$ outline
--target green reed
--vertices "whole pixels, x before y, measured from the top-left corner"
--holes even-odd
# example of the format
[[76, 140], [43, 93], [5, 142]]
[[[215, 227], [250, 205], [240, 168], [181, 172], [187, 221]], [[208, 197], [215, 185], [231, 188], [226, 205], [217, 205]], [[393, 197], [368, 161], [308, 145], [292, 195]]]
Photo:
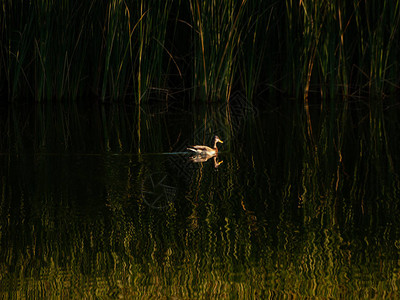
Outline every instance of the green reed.
[[205, 1], [130, 1], [112, 0], [100, 2], [94, 0], [80, 4], [69, 1], [39, 1], [26, 3], [20, 0], [3, 3], [1, 12], [0, 35], [2, 42], [1, 50], [0, 91], [7, 99], [32, 98], [37, 100], [76, 99], [92, 96], [105, 100], [130, 99], [136, 103], [147, 101], [152, 94], [163, 92], [168, 96], [173, 89], [194, 89], [198, 98], [211, 100], [228, 99], [232, 91], [243, 90], [249, 101], [263, 91], [275, 91], [300, 98], [317, 95], [323, 98], [327, 95], [331, 98], [364, 94], [390, 94], [398, 89], [399, 51], [400, 1], [355, 1], [351, 2], [319, 1], [268, 1], [258, 2], [251, 0], [218, 2], [213, 0]]
[[269, 67], [271, 64], [271, 58], [266, 56], [270, 56], [271, 50], [265, 41], [269, 39], [272, 31], [271, 24], [273, 17], [274, 7], [273, 5], [267, 6], [261, 2], [255, 1], [248, 1], [244, 15], [240, 26], [244, 27], [244, 34], [239, 49], [240, 54], [238, 58], [239, 62], [237, 67], [239, 76], [240, 76], [241, 86], [245, 92], [247, 100], [251, 100], [256, 92], [260, 82], [260, 79], [264, 80], [273, 80], [271, 75], [267, 75], [266, 78], [260, 76], [262, 71], [266, 71], [266, 74], [273, 74], [273, 70]]
[[70, 1], [40, 2], [25, 4], [19, 3], [4, 3], [4, 23], [2, 29], [2, 38], [7, 41], [1, 52], [6, 72], [2, 73], [6, 82], [9, 98], [33, 97], [37, 100], [70, 98], [74, 99], [88, 95], [94, 95], [104, 99], [111, 98], [116, 99], [133, 94], [136, 102], [146, 97], [152, 87], [158, 85], [162, 74], [163, 60], [166, 52], [164, 44], [168, 18], [172, 1], [144, 1], [129, 3], [122, 1], [111, 1], [98, 3], [94, 1], [73, 5]]
[[[394, 85], [395, 76], [393, 72], [399, 68], [395, 56], [398, 50], [394, 46], [397, 42], [399, 24], [399, 2], [388, 4], [374, 1], [366, 3], [356, 2], [350, 5], [347, 3], [302, 1], [300, 8], [296, 10], [296, 3], [287, 0], [287, 16], [289, 32], [288, 48], [291, 52], [289, 56], [291, 63], [291, 70], [296, 74], [294, 88], [299, 97], [302, 90], [306, 96], [311, 93], [329, 94], [331, 98], [337, 95], [347, 95], [364, 90], [366, 85], [370, 86], [375, 81], [374, 87], [367, 90], [372, 93], [383, 93], [388, 85]], [[302, 37], [294, 32], [296, 28], [302, 30]], [[291, 43], [292, 38], [297, 45], [299, 50]]]
[[234, 76], [234, 72], [237, 61], [236, 56], [241, 40], [241, 23], [246, 3], [245, 0], [240, 2], [230, 1], [221, 2], [212, 0], [210, 2], [194, 0], [190, 2], [190, 10], [192, 15], [194, 48], [194, 54], [193, 81], [195, 88], [195, 92], [201, 97], [211, 100], [214, 98], [221, 98], [228, 99], [231, 91]]
[[[398, 49], [398, 45], [400, 18], [400, 4], [398, 0], [393, 2], [376, 2], [370, 7], [366, 6], [364, 11], [357, 5], [355, 10], [359, 26], [366, 26], [366, 30], [360, 30], [360, 39], [369, 41], [367, 45], [362, 45], [363, 58], [369, 65], [367, 69], [369, 69], [368, 80], [369, 90], [384, 93], [387, 86], [391, 88], [396, 85], [396, 79], [394, 76], [398, 69]], [[360, 17], [360, 13], [364, 15], [364, 20]]]

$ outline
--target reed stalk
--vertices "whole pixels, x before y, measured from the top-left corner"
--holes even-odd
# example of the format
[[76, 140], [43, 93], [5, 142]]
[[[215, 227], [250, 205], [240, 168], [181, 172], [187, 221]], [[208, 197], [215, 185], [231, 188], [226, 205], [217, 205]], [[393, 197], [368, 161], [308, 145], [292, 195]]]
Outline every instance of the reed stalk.
[[138, 104], [148, 101], [151, 96], [177, 88], [194, 90], [194, 98], [207, 100], [228, 99], [233, 90], [243, 90], [249, 102], [261, 90], [273, 90], [308, 101], [310, 95], [322, 99], [365, 94], [394, 94], [399, 87], [399, 54], [400, 0], [387, 2], [377, 1], [297, 1], [287, 0], [283, 2], [246, 0], [218, 2], [214, 0], [166, 1], [159, 0], [128, 2], [120, 0], [94, 1], [74, 3], [67, 0], [26, 2], [18, 0], [2, 4], [0, 28], [1, 47], [0, 52], [0, 93], [10, 100], [32, 98], [36, 101], [72, 101], [95, 96], [104, 102], [109, 100], [122, 101], [127, 99]]
[[235, 69], [237, 64], [237, 53], [240, 47], [242, 32], [241, 24], [247, 2], [246, 0], [237, 3], [234, 1], [227, 1], [222, 3], [213, 0], [208, 2], [193, 0], [190, 3], [190, 9], [193, 23], [194, 63], [193, 69], [194, 77], [193, 81], [195, 89], [195, 93], [200, 97], [209, 101], [214, 99], [228, 99], [231, 92]]

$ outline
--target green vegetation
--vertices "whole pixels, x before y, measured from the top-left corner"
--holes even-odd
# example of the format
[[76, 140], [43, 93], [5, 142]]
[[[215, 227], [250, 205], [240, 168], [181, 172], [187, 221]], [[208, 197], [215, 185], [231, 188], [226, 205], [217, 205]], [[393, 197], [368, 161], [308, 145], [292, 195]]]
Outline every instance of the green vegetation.
[[153, 95], [164, 99], [176, 91], [194, 91], [195, 99], [213, 101], [218, 99], [227, 100], [233, 91], [242, 90], [250, 101], [256, 95], [267, 92], [279, 93], [307, 100], [312, 95], [333, 98], [339, 96], [382, 95], [391, 94], [398, 89], [400, 46], [400, 1], [290, 1], [261, 1], [250, 0], [218, 2], [214, 0], [167, 1], [121, 1], [117, 0], [76, 2], [67, 0], [29, 1], [2, 1], [0, 31], [0, 92], [5, 100], [23, 99], [73, 101], [87, 97], [109, 100], [128, 99], [137, 103], [145, 102]]

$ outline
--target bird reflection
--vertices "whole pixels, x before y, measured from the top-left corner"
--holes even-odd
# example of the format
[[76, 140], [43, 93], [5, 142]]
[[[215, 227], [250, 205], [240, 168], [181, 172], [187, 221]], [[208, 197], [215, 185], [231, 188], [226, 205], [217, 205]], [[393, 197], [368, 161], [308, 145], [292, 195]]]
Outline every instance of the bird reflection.
[[213, 158], [214, 163], [214, 167], [216, 168], [220, 167], [218, 166], [223, 163], [223, 161], [219, 161], [218, 158], [219, 157], [215, 154], [213, 155], [207, 154], [197, 154], [189, 158], [190, 160], [191, 161], [195, 163], [202, 163], [207, 161], [211, 158]]

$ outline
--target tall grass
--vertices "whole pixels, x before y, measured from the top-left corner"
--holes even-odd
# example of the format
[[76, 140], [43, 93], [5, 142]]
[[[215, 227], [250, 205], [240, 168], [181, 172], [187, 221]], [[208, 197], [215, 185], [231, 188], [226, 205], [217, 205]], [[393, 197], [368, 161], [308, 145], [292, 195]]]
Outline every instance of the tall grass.
[[1, 57], [6, 71], [2, 73], [2, 85], [6, 82], [8, 98], [29, 97], [38, 101], [64, 98], [73, 99], [89, 95], [97, 96], [102, 99], [116, 99], [133, 94], [135, 101], [139, 102], [148, 95], [151, 88], [159, 83], [165, 55], [164, 39], [172, 1], [143, 1], [133, 2], [117, 1], [76, 3], [69, 1], [41, 1], [26, 3], [21, 1], [4, 3], [3, 16], [2, 37], [6, 42], [2, 48]]
[[19, 0], [2, 3], [0, 30], [1, 43], [0, 56], [0, 93], [8, 99], [33, 98], [38, 101], [57, 99], [79, 99], [89, 96], [95, 96], [103, 100], [130, 99], [137, 103], [146, 102], [154, 91], [166, 91], [168, 96], [172, 88], [193, 89], [197, 98], [206, 100], [229, 99], [232, 90], [243, 89], [249, 101], [260, 92], [276, 90], [287, 95], [306, 99], [315, 95], [331, 98], [364, 94], [393, 94], [399, 87], [399, 54], [400, 0], [392, 1], [299, 1], [287, 0], [283, 2], [246, 0], [218, 2], [214, 0], [166, 1], [124, 1], [120, 0], [92, 1], [81, 3], [66, 0], [29, 2]]
[[253, 99], [254, 94], [257, 90], [259, 83], [261, 73], [263, 70], [267, 73], [272, 75], [263, 76], [263, 80], [269, 80], [273, 79], [273, 70], [270, 66], [272, 61], [265, 56], [271, 56], [272, 49], [265, 41], [269, 38], [271, 38], [270, 34], [272, 34], [271, 23], [274, 16], [273, 13], [275, 9], [273, 5], [265, 6], [262, 2], [256, 1], [248, 1], [247, 5], [241, 26], [244, 27], [245, 34], [244, 34], [242, 43], [239, 49], [240, 53], [238, 67], [238, 73], [240, 77], [241, 85], [247, 99]]
[[206, 1], [192, 0], [190, 4], [194, 32], [193, 36], [194, 40], [194, 71], [194, 76], [193, 81], [195, 86], [195, 90], [199, 89], [199, 95], [208, 99], [215, 98], [221, 98], [228, 99], [231, 91], [237, 59], [236, 58], [237, 52], [241, 42], [242, 29], [241, 24], [247, 0], [239, 1]]

